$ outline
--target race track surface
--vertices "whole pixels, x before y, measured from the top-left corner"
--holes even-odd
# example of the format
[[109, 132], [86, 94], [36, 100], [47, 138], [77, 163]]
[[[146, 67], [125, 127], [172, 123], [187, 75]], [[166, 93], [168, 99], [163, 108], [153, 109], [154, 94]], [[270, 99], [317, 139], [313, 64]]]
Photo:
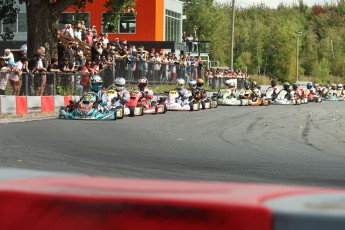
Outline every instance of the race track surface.
[[270, 183], [345, 187], [345, 135], [345, 117], [345, 102], [323, 102], [320, 104], [310, 103], [306, 105], [294, 106], [273, 105], [266, 107], [220, 107], [210, 110], [194, 112], [169, 112], [164, 115], [147, 115], [115, 121], [78, 121], [54, 119], [19, 123], [0, 124], [0, 167], [20, 168], [119, 177], [185, 180], [259, 182]]

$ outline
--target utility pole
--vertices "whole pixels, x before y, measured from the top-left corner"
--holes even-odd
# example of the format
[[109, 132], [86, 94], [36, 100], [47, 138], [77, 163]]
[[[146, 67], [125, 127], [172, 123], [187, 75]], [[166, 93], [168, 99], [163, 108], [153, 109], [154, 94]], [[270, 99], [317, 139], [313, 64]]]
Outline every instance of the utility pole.
[[234, 41], [234, 24], [235, 18], [234, 20], [235, 16], [235, 0], [232, 0], [232, 9], [231, 26], [231, 31], [230, 48], [230, 69], [233, 70], [233, 57]]
[[299, 51], [298, 47], [299, 49], [299, 35], [303, 33], [302, 32], [298, 30], [296, 32], [297, 37], [296, 38], [296, 82], [298, 82], [298, 71], [299, 67], [298, 69], [299, 66], [298, 61]]

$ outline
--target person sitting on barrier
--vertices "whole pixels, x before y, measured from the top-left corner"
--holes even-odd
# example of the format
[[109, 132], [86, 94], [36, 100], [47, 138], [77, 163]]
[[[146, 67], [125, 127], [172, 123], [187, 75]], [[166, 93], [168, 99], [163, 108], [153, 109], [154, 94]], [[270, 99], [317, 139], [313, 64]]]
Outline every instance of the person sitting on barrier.
[[176, 87], [176, 91], [178, 92], [179, 96], [176, 100], [176, 103], [181, 103], [182, 105], [186, 104], [188, 99], [191, 94], [189, 93], [187, 89], [184, 88], [185, 80], [182, 78], [178, 78], [176, 82], [177, 86]]
[[130, 99], [130, 95], [129, 91], [125, 88], [126, 82], [125, 78], [119, 77], [115, 79], [115, 89], [117, 92], [117, 97], [114, 97], [111, 102], [113, 106], [117, 107], [118, 106], [124, 106]]
[[150, 103], [152, 98], [153, 98], [153, 92], [152, 90], [148, 88], [148, 82], [147, 78], [140, 78], [137, 83], [138, 89], [136, 89], [142, 93], [142, 97], [145, 98], [148, 103]]

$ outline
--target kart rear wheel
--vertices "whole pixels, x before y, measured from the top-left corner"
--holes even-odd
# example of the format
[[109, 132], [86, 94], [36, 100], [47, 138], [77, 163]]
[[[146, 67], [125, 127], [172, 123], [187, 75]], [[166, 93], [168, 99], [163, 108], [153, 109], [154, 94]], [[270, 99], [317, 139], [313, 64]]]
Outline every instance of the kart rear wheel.
[[66, 111], [66, 106], [65, 108], [64, 106], [60, 108], [59, 114], [59, 118], [62, 119], [66, 119], [66, 116], [60, 113], [62, 112], [60, 112], [61, 110]]
[[135, 113], [135, 108], [133, 106], [129, 106], [131, 107], [128, 107], [130, 112], [129, 115], [129, 117], [134, 117], [135, 115], [134, 111]]
[[136, 106], [140, 108], [140, 111], [139, 116], [143, 116], [144, 114], [144, 107], [145, 106], [141, 105]]
[[193, 111], [194, 109], [194, 104], [195, 103], [191, 102], [189, 104], [190, 107], [190, 111]]
[[163, 107], [163, 113], [164, 115], [167, 111], [167, 106], [164, 102]]
[[214, 100], [216, 101], [213, 101], [213, 108], [217, 108], [218, 106], [218, 101]]
[[203, 110], [207, 109], [205, 108], [206, 104], [205, 106], [205, 101], [201, 101], [201, 109]]
[[116, 119], [123, 119], [124, 118], [124, 114], [123, 107], [119, 106], [117, 106], [116, 109], [116, 114], [119, 110], [120, 111], [120, 115], [116, 117], [118, 118]]

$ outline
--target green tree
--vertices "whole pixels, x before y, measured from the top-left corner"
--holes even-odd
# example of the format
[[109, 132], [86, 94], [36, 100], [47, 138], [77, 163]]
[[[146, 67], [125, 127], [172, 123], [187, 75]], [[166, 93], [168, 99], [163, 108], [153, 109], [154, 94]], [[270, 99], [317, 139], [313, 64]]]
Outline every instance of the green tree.
[[19, 13], [19, 8], [13, 4], [13, 0], [3, 0], [1, 4], [0, 5], [0, 20], [4, 25], [4, 33], [0, 34], [1, 37], [4, 41], [13, 39], [13, 32], [9, 25], [15, 23], [16, 21], [18, 11]]

